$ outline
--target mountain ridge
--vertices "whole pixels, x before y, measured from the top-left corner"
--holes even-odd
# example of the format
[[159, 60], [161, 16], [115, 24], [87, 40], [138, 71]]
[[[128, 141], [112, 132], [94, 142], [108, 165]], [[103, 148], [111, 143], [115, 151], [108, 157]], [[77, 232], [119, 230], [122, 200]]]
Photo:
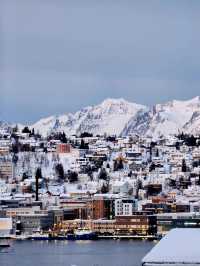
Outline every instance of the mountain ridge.
[[125, 136], [133, 134], [156, 137], [162, 135], [176, 134], [183, 131], [187, 133], [200, 134], [200, 96], [197, 96], [191, 99], [182, 101], [180, 100], [173, 100], [163, 103], [153, 105], [155, 106], [150, 107], [130, 102], [122, 98], [116, 99], [108, 98], [99, 104], [85, 107], [78, 111], [73, 113], [66, 113], [59, 115], [54, 115], [41, 119], [28, 127], [33, 128], [38, 132], [44, 136], [48, 135], [52, 132], [63, 131], [68, 135], [76, 134], [77, 135], [86, 131], [95, 135], [99, 134], [100, 135], [107, 134], [112, 135]]
[[[193, 129], [191, 132], [191, 126], [194, 122], [198, 125], [200, 124], [200, 115], [198, 115], [200, 111], [200, 96], [185, 101], [175, 100], [169, 101], [165, 103], [155, 105], [145, 112], [139, 112], [137, 116], [132, 118], [125, 127], [121, 135], [136, 134], [142, 134], [156, 137], [160, 135], [164, 135], [175, 134], [179, 133], [183, 131], [187, 133], [191, 133], [195, 134], [200, 132], [197, 125], [195, 128], [193, 125]], [[188, 126], [190, 122], [190, 127]]]
[[114, 99], [108, 98], [98, 105], [90, 106], [83, 108], [79, 111], [72, 113], [61, 115], [47, 117], [42, 119], [30, 126], [37, 130], [44, 135], [56, 130], [60, 131], [64, 131], [67, 135], [78, 134], [85, 131], [95, 134], [105, 134], [103, 133], [119, 135], [123, 129], [125, 125], [130, 119], [133, 116], [141, 109], [146, 109], [147, 107], [145, 106], [129, 102], [121, 98], [119, 99]]

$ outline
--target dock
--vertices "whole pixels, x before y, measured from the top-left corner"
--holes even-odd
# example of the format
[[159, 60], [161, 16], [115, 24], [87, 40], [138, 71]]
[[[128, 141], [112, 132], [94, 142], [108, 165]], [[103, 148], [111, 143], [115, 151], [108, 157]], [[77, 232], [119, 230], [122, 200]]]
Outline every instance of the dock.
[[145, 236], [137, 235], [111, 235], [107, 236], [103, 235], [99, 235], [98, 238], [99, 239], [120, 239], [124, 240], [123, 239], [127, 240], [131, 239], [136, 240], [158, 240], [159, 238], [158, 236], [150, 235]]

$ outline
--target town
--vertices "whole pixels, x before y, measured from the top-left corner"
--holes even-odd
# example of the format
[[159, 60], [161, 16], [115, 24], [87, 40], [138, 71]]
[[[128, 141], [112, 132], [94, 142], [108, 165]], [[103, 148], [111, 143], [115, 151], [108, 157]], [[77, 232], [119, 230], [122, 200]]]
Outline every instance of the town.
[[17, 125], [13, 127], [3, 127], [0, 132], [0, 238], [29, 239], [76, 239], [109, 238], [130, 238], [155, 239], [164, 235], [173, 228], [200, 228], [200, 136], [189, 135], [182, 132], [176, 135], [161, 136], [156, 139], [147, 136], [133, 135], [125, 137], [120, 137], [105, 135], [93, 135], [85, 131], [79, 135], [66, 136], [64, 132], [53, 132], [45, 137], [41, 135], [32, 128], [26, 127], [19, 129]]

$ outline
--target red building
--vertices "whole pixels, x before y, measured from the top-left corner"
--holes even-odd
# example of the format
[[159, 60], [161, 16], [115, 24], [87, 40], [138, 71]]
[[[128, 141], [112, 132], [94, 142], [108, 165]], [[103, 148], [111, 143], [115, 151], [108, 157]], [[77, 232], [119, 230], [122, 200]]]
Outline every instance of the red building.
[[58, 144], [56, 150], [57, 153], [70, 153], [71, 151], [71, 145], [70, 144], [60, 143], [62, 144]]
[[91, 218], [95, 220], [96, 219], [102, 219], [104, 218], [109, 219], [112, 212], [112, 201], [105, 199], [102, 197], [103, 198], [93, 199], [91, 203], [90, 202], [91, 208]]

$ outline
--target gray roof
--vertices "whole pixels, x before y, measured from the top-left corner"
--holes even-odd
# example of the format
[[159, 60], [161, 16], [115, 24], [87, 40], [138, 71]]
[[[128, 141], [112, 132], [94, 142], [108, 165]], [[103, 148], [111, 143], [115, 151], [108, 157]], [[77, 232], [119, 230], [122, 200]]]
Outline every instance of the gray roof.
[[200, 264], [200, 229], [190, 229], [185, 228], [181, 229], [174, 229], [169, 232], [147, 255], [143, 258], [142, 263], [151, 264]]

